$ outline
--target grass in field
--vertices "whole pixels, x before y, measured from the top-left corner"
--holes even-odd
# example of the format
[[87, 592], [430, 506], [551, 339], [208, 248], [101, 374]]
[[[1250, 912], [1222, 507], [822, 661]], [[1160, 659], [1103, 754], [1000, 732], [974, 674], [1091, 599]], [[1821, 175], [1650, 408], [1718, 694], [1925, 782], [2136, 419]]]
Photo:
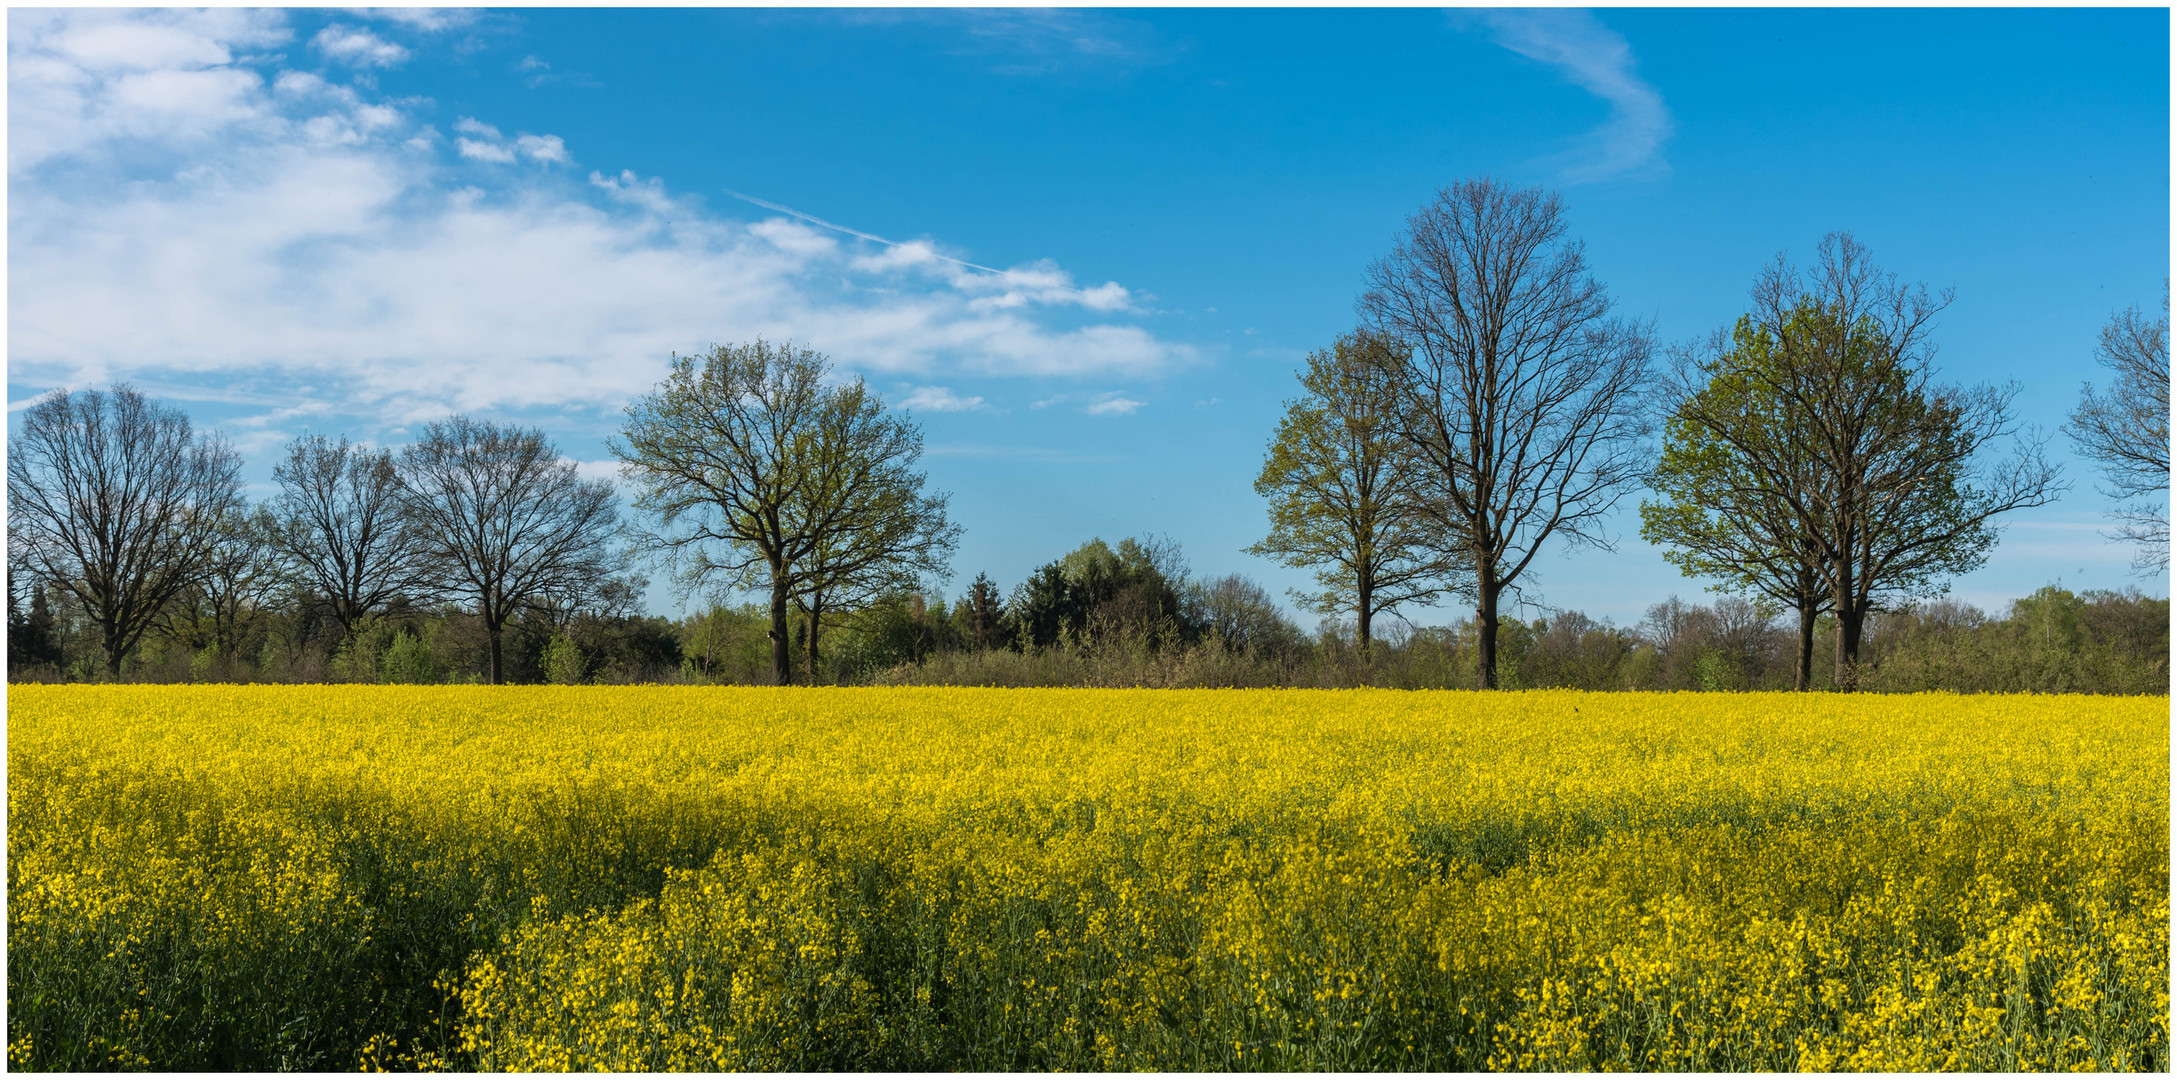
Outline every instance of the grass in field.
[[13, 687], [9, 720], [9, 1062], [19, 1069], [450, 1068], [1885, 1069], [2168, 1068], [2168, 699], [1223, 691]]

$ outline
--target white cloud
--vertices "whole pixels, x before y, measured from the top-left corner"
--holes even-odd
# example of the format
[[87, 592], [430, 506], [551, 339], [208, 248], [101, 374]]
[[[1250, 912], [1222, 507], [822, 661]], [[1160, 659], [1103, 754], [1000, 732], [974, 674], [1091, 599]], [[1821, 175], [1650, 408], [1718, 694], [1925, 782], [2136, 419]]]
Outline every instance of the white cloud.
[[476, 20], [479, 13], [476, 9], [453, 8], [364, 8], [351, 10], [354, 15], [375, 20], [394, 22], [415, 30], [430, 32], [468, 25]]
[[982, 396], [962, 397], [954, 393], [950, 388], [941, 386], [921, 386], [913, 389], [900, 403], [905, 409], [938, 412], [956, 412], [982, 410], [989, 407]]
[[410, 54], [405, 47], [381, 39], [366, 29], [338, 24], [325, 26], [310, 43], [332, 60], [358, 67], [392, 67], [406, 61]]
[[1587, 11], [1567, 8], [1517, 9], [1506, 8], [1456, 13], [1455, 23], [1480, 23], [1495, 44], [1553, 67], [1570, 82], [1605, 100], [1611, 107], [1611, 119], [1587, 136], [1587, 145], [1558, 162], [1566, 182], [1589, 182], [1665, 166], [1659, 152], [1674, 126], [1660, 91], [1639, 77], [1629, 42]]
[[1083, 411], [1090, 415], [1131, 415], [1142, 407], [1145, 402], [1129, 398], [1116, 391], [1099, 395], [1097, 400], [1086, 406]]
[[541, 136], [522, 134], [515, 141], [517, 149], [522, 156], [541, 163], [552, 163], [569, 164], [572, 160], [560, 136], [550, 135]]
[[464, 161], [569, 163], [570, 149], [553, 135], [505, 135], [482, 119], [462, 117], [450, 147], [411, 106], [301, 72], [257, 71], [221, 60], [288, 33], [280, 13], [10, 12], [10, 380], [31, 387], [122, 377], [174, 386], [250, 385], [293, 391], [295, 409], [320, 403], [393, 422], [471, 409], [610, 408], [655, 384], [669, 355], [760, 336], [818, 347], [846, 370], [931, 382], [942, 373], [1055, 378], [1151, 376], [1194, 361], [1196, 353], [1121, 318], [1129, 293], [1114, 282], [1083, 291], [1047, 260], [993, 273], [893, 249], [774, 216], [752, 222], [720, 215], [655, 178], [591, 173], [587, 183], [556, 170], [477, 170]]
[[515, 154], [513, 150], [497, 144], [472, 140], [464, 137], [456, 139], [456, 147], [463, 158], [499, 163], [511, 163], [515, 161]]

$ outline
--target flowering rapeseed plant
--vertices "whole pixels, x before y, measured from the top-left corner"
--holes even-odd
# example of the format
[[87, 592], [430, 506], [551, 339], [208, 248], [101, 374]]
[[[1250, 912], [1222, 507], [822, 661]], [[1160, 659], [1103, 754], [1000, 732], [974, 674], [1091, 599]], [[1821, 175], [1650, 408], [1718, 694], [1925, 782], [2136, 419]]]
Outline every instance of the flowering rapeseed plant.
[[9, 731], [9, 1063], [17, 1068], [968, 1069], [2168, 1069], [2168, 703], [2166, 698], [899, 689], [208, 687], [13, 687]]

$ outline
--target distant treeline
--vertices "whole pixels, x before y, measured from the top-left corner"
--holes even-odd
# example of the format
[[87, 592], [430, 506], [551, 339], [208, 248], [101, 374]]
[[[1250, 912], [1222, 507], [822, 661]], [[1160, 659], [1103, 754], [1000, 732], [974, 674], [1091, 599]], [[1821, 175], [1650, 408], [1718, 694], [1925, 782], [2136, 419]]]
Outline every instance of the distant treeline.
[[[1113, 546], [1097, 539], [1039, 569], [1008, 593], [982, 575], [951, 602], [933, 593], [894, 593], [856, 611], [824, 615], [812, 673], [806, 619], [795, 619], [792, 644], [806, 682], [855, 685], [1469, 688], [1479, 684], [1477, 631], [1472, 619], [1421, 628], [1393, 620], [1364, 658], [1351, 621], [1326, 620], [1310, 633], [1291, 622], [1263, 587], [1241, 575], [1195, 580], [1170, 541], [1127, 539]], [[1949, 599], [1871, 618], [1858, 688], [1877, 691], [2167, 693], [2170, 683], [2170, 602], [2131, 591], [2076, 593], [2052, 584], [1994, 614]], [[1572, 610], [1501, 619], [1498, 661], [1504, 687], [1618, 690], [1790, 690], [1795, 676], [1797, 628], [1778, 611], [1733, 596], [1700, 605], [1672, 597], [1626, 628]], [[471, 683], [488, 681], [491, 647], [480, 618], [451, 603], [428, 609], [401, 605], [366, 617], [346, 636], [298, 595], [292, 605], [255, 608], [224, 649], [183, 622], [147, 637], [122, 671], [125, 682]], [[526, 612], [509, 624], [504, 655], [507, 682], [773, 685], [769, 609], [761, 604], [722, 605], [680, 620], [638, 614], [636, 594], [622, 586], [594, 607], [553, 618]], [[10, 611], [10, 678], [19, 681], [93, 680], [105, 674], [97, 629], [43, 592]], [[1817, 647], [1828, 648], [1834, 620], [1817, 626]], [[1828, 671], [1817, 669], [1813, 689], [1831, 689]]]

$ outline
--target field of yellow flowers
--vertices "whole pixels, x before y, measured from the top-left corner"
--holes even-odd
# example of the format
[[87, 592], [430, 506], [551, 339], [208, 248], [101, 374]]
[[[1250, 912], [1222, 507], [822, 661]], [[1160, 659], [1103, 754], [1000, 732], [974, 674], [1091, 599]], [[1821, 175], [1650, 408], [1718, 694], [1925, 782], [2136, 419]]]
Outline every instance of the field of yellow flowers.
[[2168, 698], [1095, 690], [14, 686], [8, 712], [8, 1063], [17, 1068], [894, 1069], [2168, 1069]]

